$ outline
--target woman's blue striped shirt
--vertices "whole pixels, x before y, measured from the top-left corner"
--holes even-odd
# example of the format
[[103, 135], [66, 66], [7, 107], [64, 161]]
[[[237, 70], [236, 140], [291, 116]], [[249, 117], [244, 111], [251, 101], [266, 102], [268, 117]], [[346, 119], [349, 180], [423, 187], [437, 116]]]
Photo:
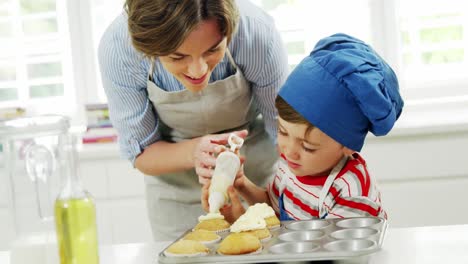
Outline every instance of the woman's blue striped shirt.
[[[102, 80], [108, 101], [111, 118], [113, 125], [118, 131], [122, 156], [133, 162], [138, 154], [144, 149], [161, 138], [158, 132], [158, 117], [148, 96], [146, 89], [146, 83], [150, 66], [149, 60], [132, 47], [127, 25], [127, 15], [123, 13], [113, 21], [104, 34], [99, 44], [98, 55]], [[251, 85], [252, 93], [256, 104], [265, 121], [266, 128], [272, 139], [276, 141], [276, 110], [274, 104], [275, 98], [280, 87], [284, 82], [288, 73], [287, 55], [279, 33], [275, 27], [273, 19], [262, 10], [246, 0], [237, 1], [240, 14], [238, 29], [228, 47], [237, 65]], [[179, 91], [185, 89], [156, 59], [153, 76], [156, 85], [167, 91]], [[233, 70], [226, 57], [216, 66], [210, 78], [210, 82], [224, 79], [232, 74]]]

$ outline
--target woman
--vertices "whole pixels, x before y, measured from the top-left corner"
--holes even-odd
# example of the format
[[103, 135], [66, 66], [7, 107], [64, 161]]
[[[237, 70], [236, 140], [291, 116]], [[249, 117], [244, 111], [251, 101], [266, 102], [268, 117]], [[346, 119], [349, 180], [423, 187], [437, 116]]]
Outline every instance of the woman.
[[173, 239], [194, 225], [199, 215], [203, 214], [200, 202], [201, 183], [206, 183], [211, 177], [215, 161], [213, 154], [218, 144], [226, 144], [229, 132], [234, 130], [239, 136], [246, 137], [242, 154], [247, 156], [246, 171], [256, 171], [259, 176], [254, 182], [262, 185], [270, 174], [277, 155], [273, 140], [276, 136], [276, 114], [274, 99], [278, 90], [288, 74], [286, 53], [272, 19], [257, 7], [245, 0], [241, 1], [227, 0], [220, 1], [194, 0], [127, 0], [125, 5], [126, 11], [110, 25], [100, 42], [99, 58], [103, 83], [108, 99], [112, 121], [119, 133], [119, 139], [122, 153], [139, 170], [145, 174], [147, 207], [155, 241]]

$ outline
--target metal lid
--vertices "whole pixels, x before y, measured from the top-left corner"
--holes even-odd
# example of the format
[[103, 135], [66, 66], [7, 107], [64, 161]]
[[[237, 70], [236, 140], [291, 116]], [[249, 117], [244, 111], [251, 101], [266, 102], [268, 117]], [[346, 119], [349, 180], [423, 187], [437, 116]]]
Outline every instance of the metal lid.
[[70, 122], [68, 117], [57, 115], [44, 115], [40, 116], [21, 118], [3, 121], [0, 122], [0, 138], [14, 138], [31, 137], [41, 135], [51, 135], [63, 133], [67, 132], [70, 126]]

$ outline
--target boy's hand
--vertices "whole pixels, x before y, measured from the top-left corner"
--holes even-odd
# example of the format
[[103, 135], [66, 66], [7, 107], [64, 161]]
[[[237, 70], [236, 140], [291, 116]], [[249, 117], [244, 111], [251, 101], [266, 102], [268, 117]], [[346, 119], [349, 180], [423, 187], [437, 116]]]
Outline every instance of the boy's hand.
[[241, 215], [245, 213], [245, 210], [242, 204], [238, 194], [234, 187], [229, 185], [228, 190], [228, 195], [230, 199], [230, 204], [228, 204], [221, 208], [220, 211], [228, 222], [232, 223], [236, 221]]
[[[228, 195], [230, 199], [230, 204], [226, 205], [220, 209], [220, 213], [224, 216], [227, 221], [231, 223], [235, 222], [245, 211], [238, 194], [236, 190], [235, 190], [233, 186], [228, 186]], [[201, 199], [202, 206], [204, 211], [209, 213], [209, 205], [208, 200], [209, 194], [208, 189], [209, 191], [210, 182], [209, 182], [203, 186], [202, 190]]]

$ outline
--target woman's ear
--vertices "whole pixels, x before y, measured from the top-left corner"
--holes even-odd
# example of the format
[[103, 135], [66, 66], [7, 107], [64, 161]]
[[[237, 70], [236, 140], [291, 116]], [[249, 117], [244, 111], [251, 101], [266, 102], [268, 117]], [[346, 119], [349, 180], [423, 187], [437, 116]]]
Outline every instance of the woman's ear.
[[356, 151], [350, 149], [346, 147], [343, 147], [343, 154], [346, 156], [351, 157]]

